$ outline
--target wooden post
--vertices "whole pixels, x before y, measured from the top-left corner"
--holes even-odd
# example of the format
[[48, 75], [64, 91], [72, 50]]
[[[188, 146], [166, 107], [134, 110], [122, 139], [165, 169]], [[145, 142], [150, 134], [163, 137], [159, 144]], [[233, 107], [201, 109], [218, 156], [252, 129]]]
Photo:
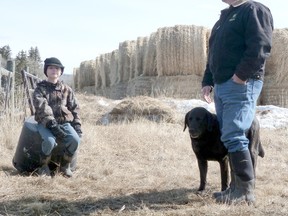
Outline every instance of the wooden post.
[[0, 92], [2, 88], [2, 75], [1, 71], [2, 65], [2, 56], [0, 53]]
[[14, 98], [15, 84], [15, 60], [8, 60], [7, 63], [7, 68], [11, 73], [12, 71], [11, 76], [12, 76], [11, 79], [11, 89], [10, 87], [11, 95], [10, 93], [11, 97], [11, 115], [13, 119], [14, 115], [14, 107], [15, 109], [14, 100], [15, 102]]

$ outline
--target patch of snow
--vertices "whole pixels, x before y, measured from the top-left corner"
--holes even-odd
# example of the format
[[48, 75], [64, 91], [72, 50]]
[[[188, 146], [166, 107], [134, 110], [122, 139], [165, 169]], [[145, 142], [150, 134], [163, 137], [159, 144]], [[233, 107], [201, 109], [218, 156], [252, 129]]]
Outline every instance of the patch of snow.
[[[288, 109], [286, 108], [279, 107], [272, 105], [266, 105], [264, 106], [257, 106], [256, 109], [256, 116], [258, 119], [260, 123], [260, 127], [262, 128], [275, 129], [284, 128], [288, 127]], [[169, 106], [176, 110], [181, 114], [183, 114], [183, 117], [189, 111], [193, 108], [198, 107], [203, 107], [210, 111], [210, 112], [215, 113], [215, 105], [213, 102], [209, 104], [201, 100], [195, 99], [189, 99], [191, 100], [183, 99], [176, 99], [167, 98], [163, 99], [158, 99], [161, 100]], [[103, 106], [116, 105], [122, 101], [120, 100], [111, 100], [110, 102], [104, 101], [102, 98], [97, 102]], [[109, 124], [105, 120], [104, 124]]]

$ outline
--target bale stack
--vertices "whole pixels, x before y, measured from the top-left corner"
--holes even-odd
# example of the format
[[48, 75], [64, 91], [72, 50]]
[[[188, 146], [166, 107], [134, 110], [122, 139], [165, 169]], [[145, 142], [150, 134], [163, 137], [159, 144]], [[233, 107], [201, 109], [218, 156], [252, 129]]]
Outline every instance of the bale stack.
[[157, 32], [156, 53], [157, 70], [159, 76], [193, 75], [194, 74], [198, 75], [202, 75], [204, 71], [207, 59], [207, 28], [191, 25], [177, 25], [173, 27], [169, 27], [159, 28]]
[[[200, 98], [201, 82], [206, 65], [208, 49], [208, 39], [210, 35], [210, 30], [202, 27], [191, 25], [177, 25], [173, 27], [158, 28], [157, 32], [151, 33], [149, 37], [138, 37], [136, 41], [125, 41], [119, 44], [119, 48], [111, 53], [101, 55], [94, 60], [82, 62], [80, 68], [76, 68], [74, 72], [74, 77], [75, 87], [82, 90], [87, 86], [94, 85], [98, 93], [114, 99], [119, 99], [126, 96], [147, 95], [189, 98]], [[273, 36], [273, 45], [271, 55], [267, 62], [265, 80], [259, 103], [262, 105], [272, 104], [277, 106], [288, 107], [288, 54], [287, 50], [288, 42], [288, 29], [275, 29]]]
[[264, 84], [262, 92], [260, 99], [260, 104], [266, 105], [266, 104], [284, 107], [288, 107], [288, 75], [287, 77], [288, 71], [288, 53], [287, 49], [288, 45], [288, 29], [275, 29], [273, 36], [273, 41], [270, 59], [267, 60], [266, 71]]
[[134, 41], [124, 41], [119, 44], [119, 63], [118, 67], [119, 75], [119, 82], [128, 82], [130, 77], [131, 58], [135, 50], [136, 42]]

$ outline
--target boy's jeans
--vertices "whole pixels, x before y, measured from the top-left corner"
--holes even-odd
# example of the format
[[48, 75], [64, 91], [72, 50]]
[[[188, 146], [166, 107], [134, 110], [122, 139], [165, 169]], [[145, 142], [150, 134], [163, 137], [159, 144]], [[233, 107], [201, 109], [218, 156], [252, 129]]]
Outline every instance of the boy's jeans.
[[[63, 130], [64, 130], [67, 135], [62, 141], [61, 139], [61, 143], [65, 145], [65, 150], [71, 157], [75, 153], [80, 143], [80, 138], [74, 129], [70, 124], [71, 123], [65, 123], [61, 125]], [[48, 129], [41, 124], [38, 124], [37, 127], [43, 141], [42, 144], [42, 153], [45, 155], [50, 155], [53, 149], [57, 146], [56, 139], [49, 129]]]
[[263, 85], [263, 81], [255, 79], [249, 79], [245, 85], [235, 83], [232, 79], [230, 79], [224, 83], [220, 84], [216, 84], [214, 90], [214, 95], [215, 107], [218, 120], [220, 125], [221, 133], [221, 139], [225, 146], [228, 150], [228, 152], [232, 152], [248, 150], [249, 141], [246, 137], [245, 133], [250, 127], [254, 118], [256, 110], [257, 100], [261, 92]]

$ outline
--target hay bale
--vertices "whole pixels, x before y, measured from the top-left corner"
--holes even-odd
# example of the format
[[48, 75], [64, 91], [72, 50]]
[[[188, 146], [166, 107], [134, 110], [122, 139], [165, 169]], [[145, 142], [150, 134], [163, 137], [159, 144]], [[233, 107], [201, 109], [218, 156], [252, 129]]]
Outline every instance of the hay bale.
[[119, 54], [118, 50], [114, 50], [113, 52], [112, 50], [110, 61], [110, 76], [111, 86], [112, 86], [119, 82], [120, 78], [119, 72], [118, 70]]
[[149, 39], [148, 38], [147, 48], [144, 54], [144, 58], [143, 75], [146, 76], [157, 76], [158, 74], [157, 70], [156, 55], [156, 41], [157, 34], [155, 33], [151, 33]]
[[177, 25], [173, 27], [166, 27], [157, 29], [157, 43], [156, 52], [157, 69], [159, 77], [160, 76], [191, 75], [193, 74], [198, 75], [203, 75], [205, 68], [207, 60], [207, 29], [203, 27], [191, 25]]
[[87, 61], [81, 62], [79, 72], [80, 70], [80, 82], [79, 80], [80, 86], [79, 84], [80, 89], [81, 89], [86, 86], [94, 86], [95, 84], [95, 74], [96, 69], [95, 60], [91, 60]]
[[156, 97], [164, 97], [183, 98], [192, 99], [190, 98], [197, 99], [202, 99], [201, 88], [201, 86], [202, 76], [194, 75], [185, 75], [187, 76], [181, 75], [183, 76], [160, 76], [155, 78], [155, 80], [151, 81], [151, 96]]
[[144, 96], [138, 96], [140, 97], [128, 98], [124, 99], [123, 101], [119, 103], [107, 114], [103, 118], [107, 118], [109, 123], [118, 123], [129, 122], [143, 118], [152, 121], [159, 122], [163, 121], [168, 122], [175, 123], [176, 119], [175, 114], [173, 109], [163, 102], [159, 100], [152, 98]]
[[276, 82], [287, 82], [288, 78], [287, 74], [288, 70], [288, 53], [287, 49], [288, 43], [288, 30], [287, 28], [285, 29], [275, 29], [273, 33], [273, 41], [270, 58], [268, 58], [266, 66], [266, 75], [274, 75], [273, 76]]
[[100, 70], [100, 56], [98, 56], [97, 58], [96, 56], [95, 63], [95, 91], [96, 91], [102, 88], [103, 85], [101, 84], [103, 83]]
[[74, 83], [74, 87], [76, 90], [80, 90], [80, 68], [73, 68], [73, 75]]
[[287, 85], [288, 78], [287, 73], [288, 75], [288, 53], [287, 49], [288, 43], [288, 29], [275, 29], [273, 36], [273, 45], [272, 43], [271, 57], [267, 59], [265, 78], [263, 89], [259, 101], [261, 105], [273, 105], [283, 107], [288, 107], [288, 83]]
[[138, 37], [137, 40], [135, 54], [135, 61], [136, 63], [135, 68], [135, 72], [134, 77], [137, 77], [143, 74], [144, 70], [144, 62], [145, 52], [146, 52], [149, 39], [149, 37]]
[[272, 105], [281, 107], [288, 108], [288, 92], [287, 83], [282, 83], [284, 82], [278, 83], [276, 83], [272, 76], [271, 77], [270, 75], [265, 78], [264, 86], [259, 99], [259, 104], [262, 105]]
[[133, 79], [135, 77], [136, 69], [136, 44], [134, 48], [133, 46], [134, 49], [131, 54], [130, 65], [129, 77], [129, 81]]
[[119, 44], [119, 79], [120, 77], [119, 82], [125, 82], [129, 81], [130, 75], [131, 57], [135, 49], [136, 43], [135, 41], [125, 41]]
[[107, 53], [105, 54], [101, 54], [99, 58], [99, 63], [100, 75], [102, 82], [102, 88], [104, 88], [109, 87], [111, 82], [110, 77], [110, 69], [111, 53]]

